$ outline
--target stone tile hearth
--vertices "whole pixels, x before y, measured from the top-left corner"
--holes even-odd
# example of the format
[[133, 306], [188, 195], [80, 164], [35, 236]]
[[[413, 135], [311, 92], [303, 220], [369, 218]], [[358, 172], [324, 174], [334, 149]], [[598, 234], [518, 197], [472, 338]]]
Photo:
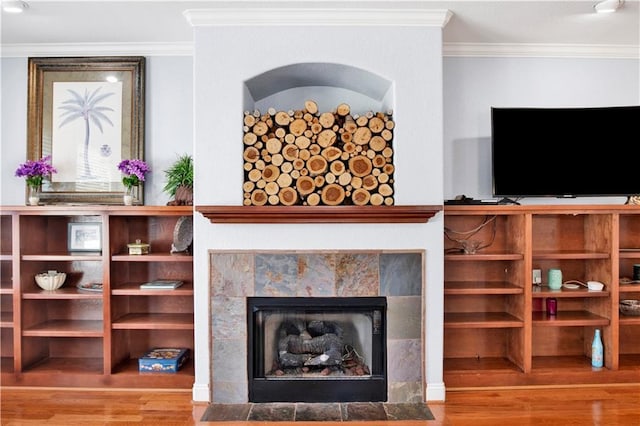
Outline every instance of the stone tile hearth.
[[270, 403], [268, 404], [210, 404], [201, 418], [202, 422], [225, 421], [267, 421], [271, 422], [284, 421], [375, 421], [398, 420], [434, 420], [434, 417], [427, 405], [423, 403], [402, 403], [398, 404], [392, 403]]

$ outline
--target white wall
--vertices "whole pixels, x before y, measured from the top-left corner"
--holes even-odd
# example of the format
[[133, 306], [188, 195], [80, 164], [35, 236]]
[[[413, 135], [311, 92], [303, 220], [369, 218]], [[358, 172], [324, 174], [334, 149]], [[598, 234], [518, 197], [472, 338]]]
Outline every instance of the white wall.
[[[557, 106], [562, 107], [578, 106], [582, 107], [624, 105], [640, 105], [640, 62], [636, 59], [597, 59], [525, 58], [445, 58], [444, 65], [444, 160], [444, 199], [450, 199], [462, 194], [478, 199], [492, 198], [491, 177], [491, 131], [490, 110], [491, 106], [510, 107], [524, 106], [541, 107]], [[555, 199], [539, 200], [546, 203], [560, 203]], [[602, 199], [593, 199], [588, 202], [601, 203]], [[577, 199], [573, 202], [585, 203], [585, 199]]]
[[[169, 168], [178, 155], [193, 153], [193, 95], [192, 84], [193, 61], [190, 56], [170, 57], [146, 57], [146, 90], [145, 157], [152, 170], [147, 176], [145, 187], [145, 205], [165, 205], [170, 197], [161, 190], [165, 184], [165, 176], [163, 171]], [[24, 178], [15, 177], [16, 168], [27, 159], [27, 86], [28, 69], [27, 58], [1, 58], [1, 141], [0, 152], [1, 156], [0, 169], [1, 192], [0, 199], [2, 205], [23, 205], [25, 201], [25, 185]]]

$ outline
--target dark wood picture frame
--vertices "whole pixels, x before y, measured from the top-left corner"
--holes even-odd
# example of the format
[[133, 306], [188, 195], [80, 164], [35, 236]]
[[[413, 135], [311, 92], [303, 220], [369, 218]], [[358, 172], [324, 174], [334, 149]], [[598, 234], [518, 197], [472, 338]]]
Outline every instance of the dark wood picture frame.
[[[40, 199], [44, 204], [122, 204], [125, 187], [117, 164], [124, 159], [144, 159], [145, 95], [145, 58], [136, 56], [126, 57], [45, 57], [28, 59], [28, 159], [35, 160], [52, 154], [52, 164], [59, 171], [43, 183]], [[134, 188], [134, 204], [144, 204], [144, 182]], [[81, 111], [88, 104], [93, 110], [89, 116]], [[74, 133], [58, 136], [64, 126], [65, 131]]]

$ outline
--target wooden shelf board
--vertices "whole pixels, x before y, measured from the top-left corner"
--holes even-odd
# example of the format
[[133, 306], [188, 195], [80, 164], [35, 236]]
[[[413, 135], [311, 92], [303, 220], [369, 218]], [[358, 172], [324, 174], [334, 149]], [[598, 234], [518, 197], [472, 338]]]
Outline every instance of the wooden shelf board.
[[52, 320], [23, 329], [22, 335], [32, 337], [103, 337], [103, 322], [99, 320]]
[[640, 292], [640, 284], [620, 284], [619, 287], [619, 292], [622, 293], [631, 293]]
[[464, 262], [473, 261], [515, 261], [524, 259], [524, 255], [517, 253], [506, 253], [508, 252], [501, 253], [496, 252], [492, 253], [478, 253], [474, 254], [454, 253], [445, 255], [445, 261], [466, 261]]
[[542, 287], [536, 286], [532, 292], [532, 298], [590, 298], [609, 297], [611, 293], [607, 290], [599, 291], [590, 291], [583, 287], [576, 289], [571, 289], [551, 290], [547, 287]]
[[583, 371], [588, 368], [591, 372], [591, 361], [590, 357], [577, 355], [573, 356], [555, 356], [534, 356], [532, 359], [532, 370], [537, 370], [548, 369], [553, 371], [557, 374], [559, 370], [573, 370], [577, 369]]
[[115, 296], [121, 296], [123, 295], [130, 296], [188, 296], [193, 295], [193, 287], [192, 283], [185, 283], [183, 285], [175, 289], [156, 289], [146, 290], [140, 289], [140, 283], [128, 283], [120, 285], [116, 288], [112, 288], [111, 294]]
[[619, 321], [621, 326], [636, 325], [640, 325], [640, 316], [632, 316], [620, 314], [619, 317]]
[[532, 260], [578, 260], [601, 259], [610, 259], [610, 254], [606, 252], [575, 251], [534, 251], [532, 255]]
[[498, 371], [511, 371], [519, 373], [521, 371], [519, 367], [506, 358], [502, 357], [480, 357], [476, 358], [444, 358], [443, 363], [443, 370], [450, 373], [455, 372], [481, 373], [482, 374]]
[[524, 322], [516, 317], [504, 312], [473, 312], [469, 313], [444, 313], [444, 328], [519, 328], [524, 326]]
[[112, 329], [157, 329], [194, 330], [194, 325], [193, 314], [175, 313], [130, 313], [115, 320], [112, 324]]
[[546, 312], [538, 311], [533, 311], [532, 316], [533, 326], [563, 327], [564, 326], [605, 326], [609, 325], [610, 321], [609, 319], [586, 311], [558, 311], [555, 316], [549, 316]]
[[623, 248], [619, 249], [619, 258], [622, 259], [640, 259], [640, 249], [621, 249]]
[[9, 328], [13, 327], [13, 312], [7, 311], [2, 311], [4, 312], [0, 312], [0, 327], [5, 328]]
[[9, 214], [14, 212], [26, 216], [62, 216], [66, 215], [73, 216], [98, 215], [103, 213], [107, 213], [111, 216], [153, 216], [157, 215], [166, 216], [173, 216], [188, 215], [193, 213], [193, 206], [170, 206], [158, 205], [134, 206], [112, 205], [86, 204], [50, 204], [39, 206], [24, 206], [20, 205], [12, 206], [0, 206], [0, 213], [5, 214]]
[[330, 223], [425, 223], [438, 212], [444, 209], [442, 205], [383, 206], [204, 206], [195, 206], [195, 210], [214, 223]]
[[103, 375], [103, 362], [102, 358], [83, 358], [71, 357], [69, 358], [45, 358], [23, 368], [24, 372], [51, 375], [62, 373], [66, 374]]
[[75, 287], [63, 287], [59, 288], [61, 289], [51, 291], [38, 289], [38, 290], [25, 292], [21, 295], [23, 299], [43, 300], [62, 299], [102, 299], [102, 292], [98, 292], [82, 291]]
[[490, 295], [494, 294], [498, 295], [507, 294], [522, 294], [524, 289], [507, 282], [499, 281], [476, 282], [474, 281], [446, 281], [444, 284], [444, 295]]
[[96, 254], [67, 254], [62, 253], [58, 254], [25, 254], [20, 257], [24, 261], [102, 261], [103, 259], [102, 255]]
[[169, 253], [151, 253], [144, 255], [140, 255], [118, 254], [112, 256], [111, 260], [115, 262], [193, 262], [193, 256], [182, 253], [177, 253], [173, 254]]

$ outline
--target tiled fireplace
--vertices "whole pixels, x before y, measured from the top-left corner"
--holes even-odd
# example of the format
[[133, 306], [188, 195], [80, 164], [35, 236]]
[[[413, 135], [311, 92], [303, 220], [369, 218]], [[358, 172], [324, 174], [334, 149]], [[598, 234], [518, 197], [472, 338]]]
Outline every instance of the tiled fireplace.
[[[309, 99], [317, 101], [319, 111], [330, 111], [342, 102], [350, 105], [353, 113], [362, 114], [371, 111], [392, 112], [395, 125], [393, 130], [394, 206], [441, 205], [443, 200], [442, 127], [442, 29], [451, 15], [442, 10], [431, 10], [428, 1], [275, 1], [207, 2], [211, 9], [186, 11], [185, 16], [194, 28], [194, 147], [195, 171], [194, 205], [199, 206], [243, 206], [243, 136], [242, 119], [244, 111], [297, 110]], [[303, 297], [307, 298], [384, 297], [387, 303], [386, 370], [389, 402], [444, 400], [442, 375], [443, 257], [443, 223], [440, 213], [425, 222], [369, 221], [343, 223], [338, 216], [334, 222], [278, 223], [218, 223], [198, 214], [194, 215], [195, 366], [194, 400], [218, 403], [240, 403], [249, 401], [247, 357], [247, 297]]]
[[[423, 284], [424, 252], [363, 251], [307, 252], [216, 252], [211, 253], [211, 335], [213, 401], [228, 403], [246, 402], [248, 396], [249, 402], [330, 402], [363, 401], [424, 402], [423, 353]], [[296, 377], [277, 376], [272, 372], [274, 359], [278, 357], [277, 334], [286, 317], [290, 324], [299, 321], [323, 321], [326, 327], [339, 326], [345, 338], [340, 356], [346, 356], [351, 349], [364, 359], [368, 373], [361, 376], [347, 375], [341, 363], [333, 369], [333, 374], [324, 376], [330, 368], [309, 369], [306, 377], [301, 368], [281, 368]], [[265, 325], [265, 330], [254, 330], [258, 324], [257, 320]], [[298, 336], [297, 330], [287, 332]], [[267, 343], [262, 347], [257, 343]]]

